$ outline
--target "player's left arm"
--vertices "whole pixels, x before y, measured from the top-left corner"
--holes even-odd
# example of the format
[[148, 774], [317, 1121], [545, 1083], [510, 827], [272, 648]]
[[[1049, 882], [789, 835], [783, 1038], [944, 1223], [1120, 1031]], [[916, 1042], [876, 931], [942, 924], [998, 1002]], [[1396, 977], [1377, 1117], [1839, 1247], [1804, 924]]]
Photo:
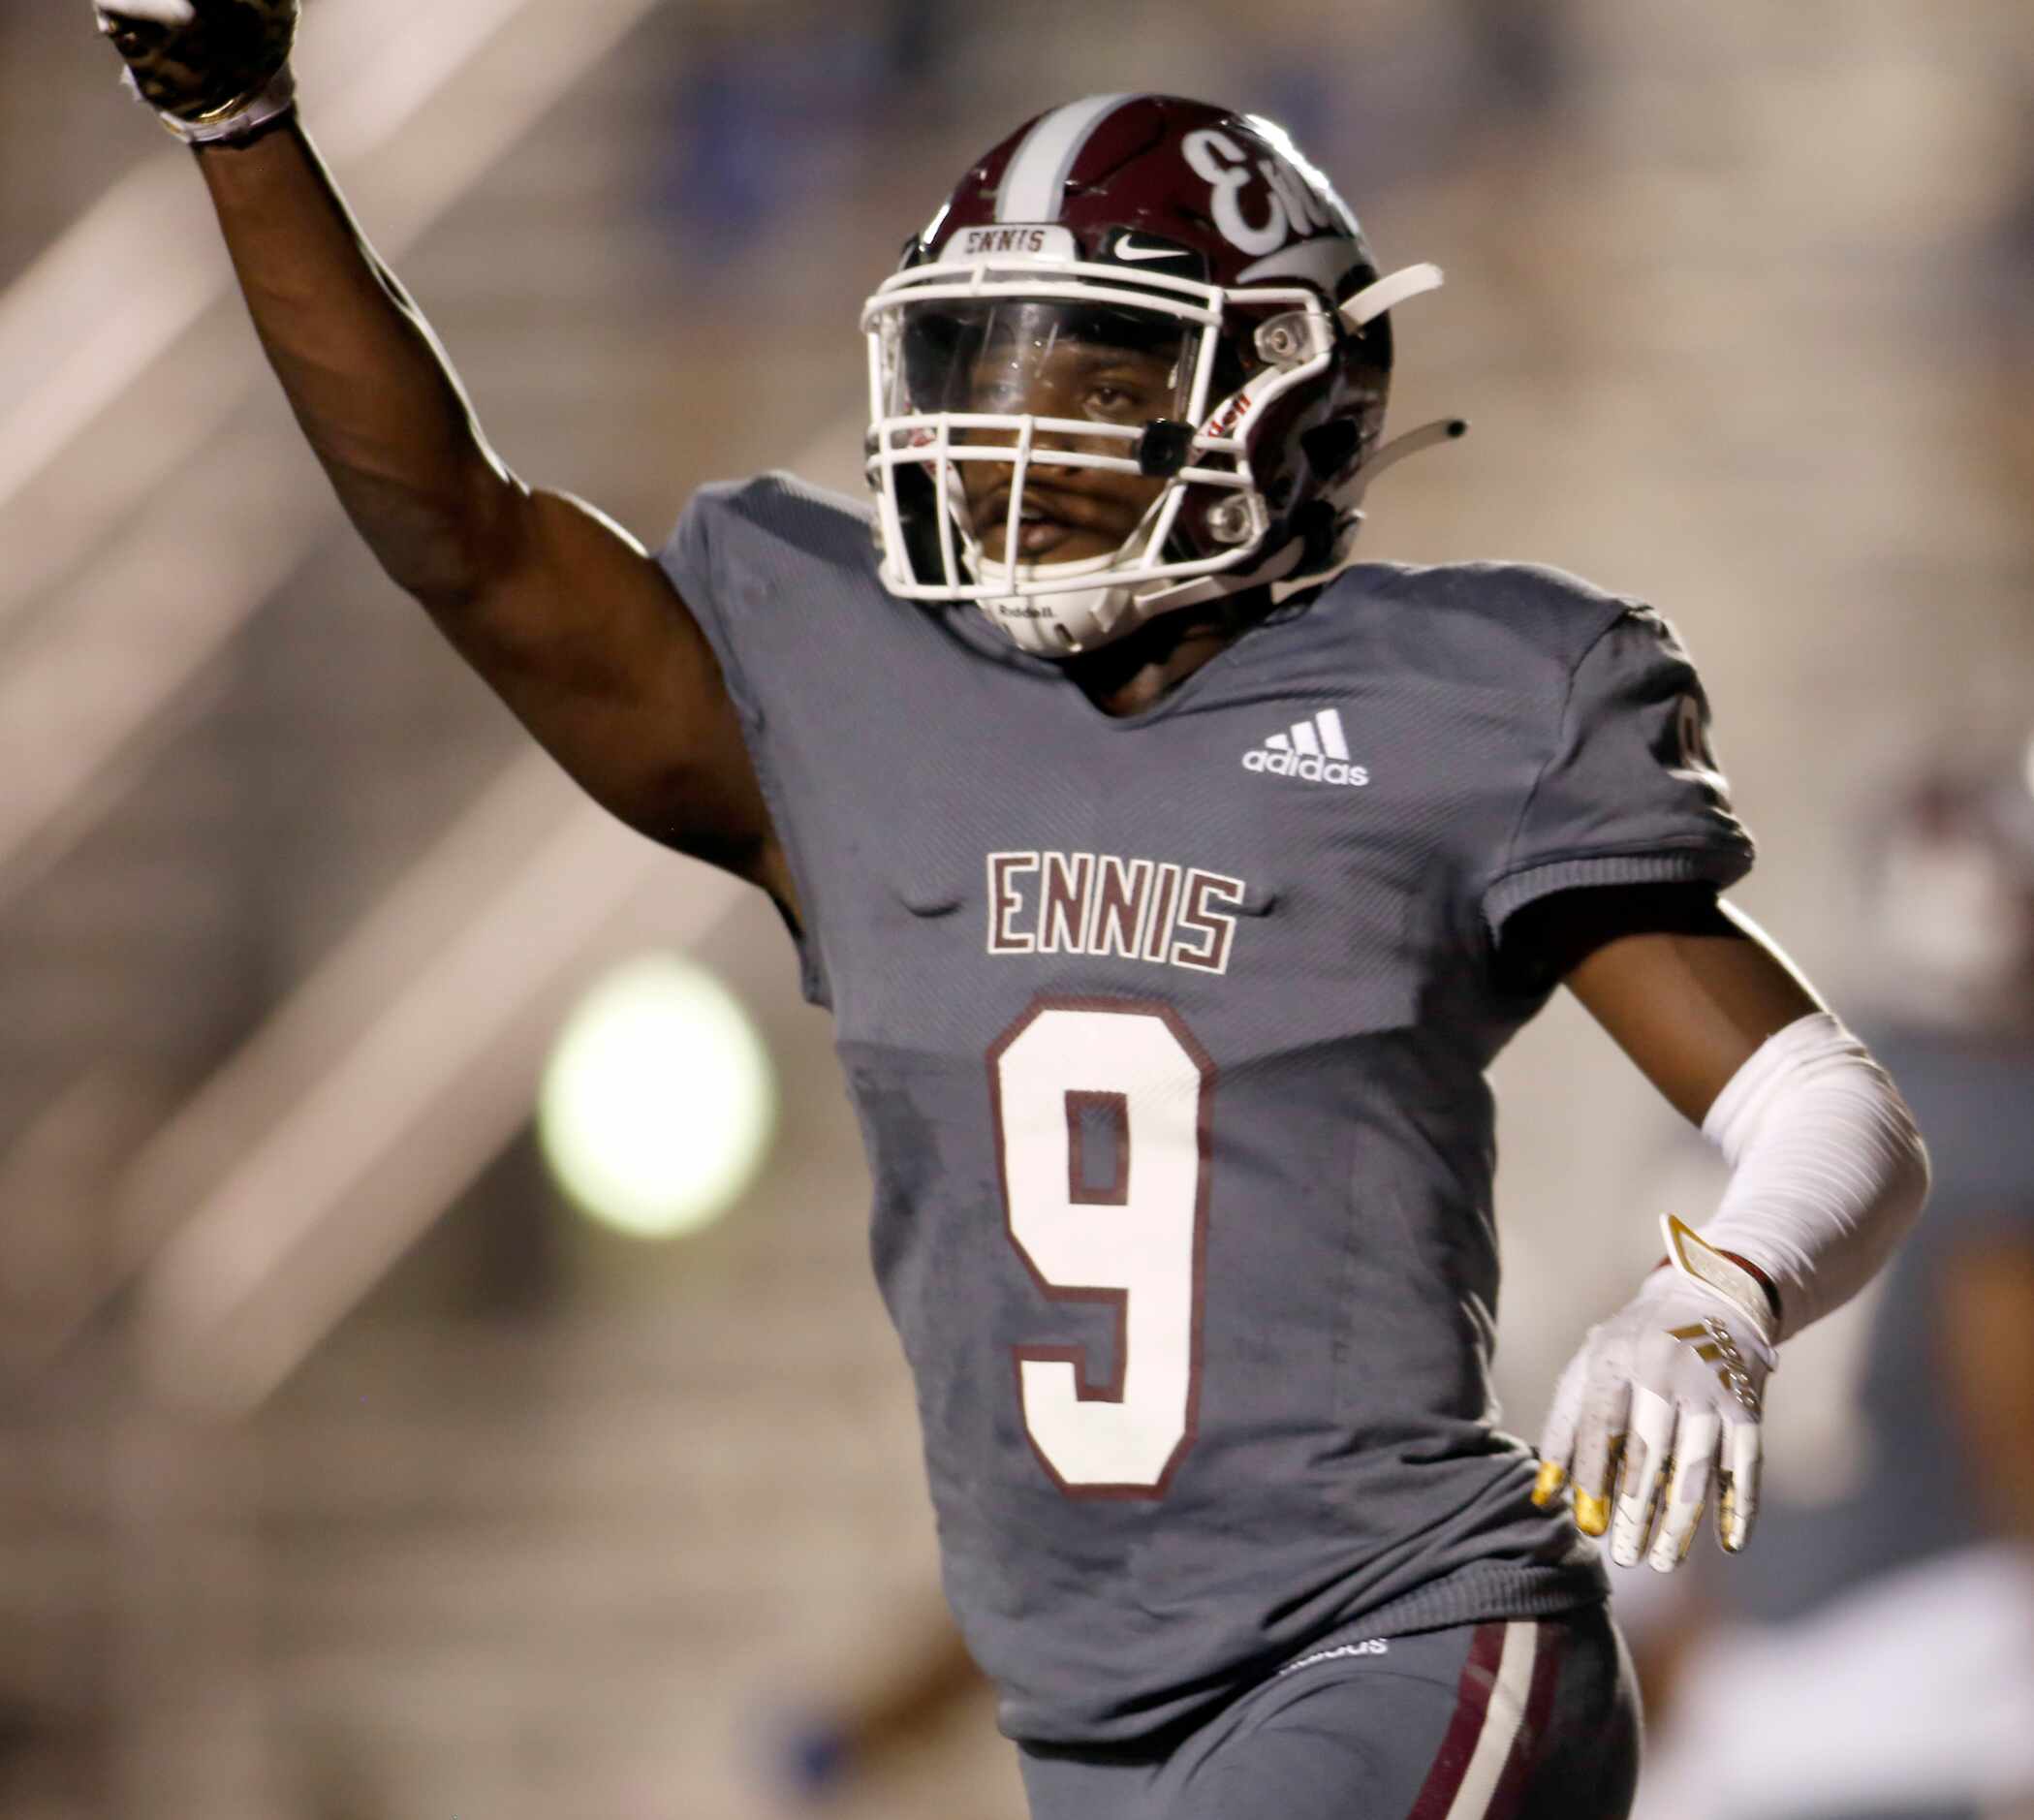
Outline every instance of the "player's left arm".
[[[1723, 1089], [1767, 1040], [1799, 1020], [1827, 1012], [1827, 1007], [1768, 937], [1732, 905], [1704, 894], [1667, 927], [1621, 934], [1592, 946], [1562, 972], [1563, 983], [1677, 1112], [1699, 1127]], [[1587, 930], [1590, 906], [1577, 904], [1568, 917]]]
[[1925, 1150], [1893, 1082], [1752, 923], [1705, 895], [1662, 926], [1599, 939], [1587, 910], [1575, 911], [1565, 984], [1672, 1104], [1722, 1151], [1733, 1171], [1723, 1202], [1700, 1237], [1674, 1220], [1667, 1232], [1669, 1256], [1624, 1309], [1592, 1331], [1558, 1385], [1543, 1446], [1538, 1500], [1547, 1503], [1572, 1477], [1578, 1524], [1592, 1535], [1610, 1531], [1613, 1558], [1671, 1570], [1684, 1556], [1715, 1483], [1720, 1542], [1731, 1552], [1744, 1545], [1756, 1508], [1760, 1401], [1777, 1342], [1847, 1301], [1886, 1261], [1921, 1208], [1927, 1182]]

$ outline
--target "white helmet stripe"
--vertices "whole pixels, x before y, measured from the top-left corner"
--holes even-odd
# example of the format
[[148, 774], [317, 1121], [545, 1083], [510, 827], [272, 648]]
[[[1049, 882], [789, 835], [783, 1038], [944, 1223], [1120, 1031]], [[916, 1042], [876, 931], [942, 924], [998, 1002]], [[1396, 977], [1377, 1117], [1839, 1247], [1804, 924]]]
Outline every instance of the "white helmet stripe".
[[1057, 220], [1064, 181], [1091, 134], [1109, 114], [1136, 96], [1125, 93], [1091, 97], [1062, 106], [1040, 118], [1010, 157], [998, 191], [995, 219], [1000, 222], [1048, 223]]

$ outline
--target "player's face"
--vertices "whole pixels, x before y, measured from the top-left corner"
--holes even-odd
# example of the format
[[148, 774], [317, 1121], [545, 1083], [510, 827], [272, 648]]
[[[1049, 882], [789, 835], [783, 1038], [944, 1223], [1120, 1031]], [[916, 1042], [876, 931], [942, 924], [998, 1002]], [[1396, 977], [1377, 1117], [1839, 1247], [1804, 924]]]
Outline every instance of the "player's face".
[[[1009, 337], [986, 346], [970, 370], [968, 410], [1118, 424], [1139, 428], [1170, 414], [1176, 387], [1176, 361], [1140, 349], [1056, 336], [1041, 343]], [[1111, 552], [1122, 545], [1163, 487], [1163, 481], [1141, 475], [1034, 464], [1027, 473], [1017, 544], [1018, 555], [1034, 561], [1065, 561]], [[973, 531], [992, 552], [1006, 532], [1014, 467], [971, 461], [961, 467]], [[1133, 447], [1120, 439], [1039, 430], [1033, 447], [1122, 456]]]
[[[954, 345], [940, 408], [958, 412], [1115, 425], [1138, 430], [1157, 419], [1180, 416], [1184, 387], [1182, 336], [1177, 323], [1040, 301], [983, 307], [965, 317]], [[1163, 489], [1164, 481], [1140, 474], [1033, 462], [1026, 467], [1016, 553], [1020, 561], [1061, 562], [1107, 554], [1120, 548]], [[1015, 465], [972, 459], [958, 463], [969, 523], [988, 555], [1004, 555]], [[1134, 455], [1135, 443], [1121, 436], [1086, 435], [1065, 426], [1034, 430], [1032, 448], [1124, 458]], [[1008, 445], [1008, 428], [956, 430], [955, 441]]]

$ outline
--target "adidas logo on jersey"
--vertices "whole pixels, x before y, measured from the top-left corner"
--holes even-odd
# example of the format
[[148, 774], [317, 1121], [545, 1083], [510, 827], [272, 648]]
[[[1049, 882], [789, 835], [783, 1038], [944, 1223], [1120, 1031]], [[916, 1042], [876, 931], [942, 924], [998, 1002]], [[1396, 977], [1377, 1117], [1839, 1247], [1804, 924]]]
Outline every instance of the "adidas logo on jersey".
[[1261, 747], [1245, 752], [1241, 761], [1245, 769], [1332, 784], [1361, 786], [1370, 781], [1366, 768], [1351, 764], [1338, 708], [1329, 708], [1294, 724], [1289, 732], [1270, 735]]

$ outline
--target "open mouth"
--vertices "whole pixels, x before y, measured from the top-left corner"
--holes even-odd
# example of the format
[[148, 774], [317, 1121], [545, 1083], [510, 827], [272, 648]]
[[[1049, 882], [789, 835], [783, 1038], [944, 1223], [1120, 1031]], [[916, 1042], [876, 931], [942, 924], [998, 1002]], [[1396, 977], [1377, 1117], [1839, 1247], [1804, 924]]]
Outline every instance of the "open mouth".
[[[1103, 504], [1027, 487], [1018, 521], [1017, 551], [1022, 557], [1038, 561], [1060, 553], [1075, 558], [1104, 553], [1118, 547], [1131, 528], [1125, 514]], [[972, 515], [975, 532], [991, 561], [1002, 557], [1008, 523], [1010, 495], [1008, 487], [999, 487], [977, 506]]]
[[1073, 539], [1091, 535], [1080, 527], [1047, 514], [1026, 512], [1021, 518], [1017, 541], [1019, 553], [1032, 558], [1048, 557]]

